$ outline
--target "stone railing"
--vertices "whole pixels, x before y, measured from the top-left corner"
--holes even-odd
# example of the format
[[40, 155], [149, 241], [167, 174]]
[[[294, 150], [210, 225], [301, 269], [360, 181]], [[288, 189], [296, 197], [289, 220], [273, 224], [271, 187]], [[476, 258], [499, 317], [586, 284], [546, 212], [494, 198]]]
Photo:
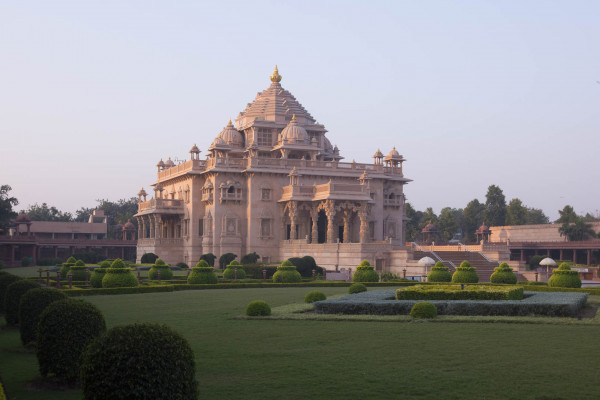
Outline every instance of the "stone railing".
[[145, 238], [143, 239], [138, 239], [137, 245], [140, 246], [179, 246], [183, 245], [183, 238]]
[[177, 199], [166, 199], [156, 198], [158, 199], [153, 199], [143, 202], [138, 203], [138, 212], [153, 210], [161, 211], [162, 210], [170, 210], [183, 211], [183, 200]]

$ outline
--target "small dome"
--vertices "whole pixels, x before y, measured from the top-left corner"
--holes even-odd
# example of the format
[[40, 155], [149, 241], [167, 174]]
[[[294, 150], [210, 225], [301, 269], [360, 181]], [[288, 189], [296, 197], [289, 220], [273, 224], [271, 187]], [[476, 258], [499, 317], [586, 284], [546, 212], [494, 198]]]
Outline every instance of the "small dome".
[[171, 160], [170, 156], [167, 161], [166, 161], [164, 165], [165, 165], [166, 168], [169, 168], [175, 166], [175, 163]]
[[200, 153], [200, 151], [196, 144], [194, 144], [194, 146], [190, 149], [190, 153]]
[[328, 138], [324, 137], [324, 152], [329, 154], [333, 153], [333, 147], [331, 143]]
[[116, 224], [114, 227], [115, 231], [117, 231], [122, 230], [123, 226], [123, 225], [119, 223], [120, 224]]
[[308, 140], [308, 134], [306, 130], [302, 126], [298, 125], [297, 121], [294, 115], [289, 123], [283, 130], [281, 133], [281, 141], [284, 143], [297, 143], [306, 144]]
[[20, 213], [17, 217], [15, 221], [19, 223], [26, 223], [31, 222], [31, 220], [26, 213]]
[[436, 232], [438, 231], [435, 225], [430, 222], [422, 229], [423, 234], [424, 233], [429, 233]]
[[138, 194], [138, 196], [146, 196], [147, 194], [143, 187], [142, 188]]
[[164, 167], [165, 165], [165, 164], [161, 158], [160, 160], [157, 164], [156, 166], [159, 167]]
[[134, 224], [130, 221], [127, 222], [127, 223], [123, 225], [122, 230], [129, 231], [134, 230], [136, 229]]
[[244, 139], [241, 133], [237, 131], [230, 120], [225, 128], [221, 131], [217, 137], [223, 140], [227, 144], [233, 147], [241, 148], [244, 147]]
[[401, 160], [403, 159], [394, 146], [390, 153], [383, 159], [387, 161], [390, 160]]
[[379, 150], [381, 149], [377, 149], [377, 151], [373, 156], [373, 158], [381, 158], [383, 157], [383, 153]]
[[490, 232], [489, 227], [482, 223], [482, 225], [478, 228], [476, 232], [479, 233], [485, 233]]

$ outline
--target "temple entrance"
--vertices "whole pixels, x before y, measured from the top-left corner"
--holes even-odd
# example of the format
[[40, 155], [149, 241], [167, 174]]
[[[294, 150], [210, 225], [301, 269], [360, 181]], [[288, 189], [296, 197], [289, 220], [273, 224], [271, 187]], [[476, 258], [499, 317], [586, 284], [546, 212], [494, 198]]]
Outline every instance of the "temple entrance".
[[320, 210], [318, 216], [317, 224], [318, 232], [318, 243], [324, 243], [326, 242], [327, 232], [327, 228], [328, 224], [327, 217], [324, 211]]

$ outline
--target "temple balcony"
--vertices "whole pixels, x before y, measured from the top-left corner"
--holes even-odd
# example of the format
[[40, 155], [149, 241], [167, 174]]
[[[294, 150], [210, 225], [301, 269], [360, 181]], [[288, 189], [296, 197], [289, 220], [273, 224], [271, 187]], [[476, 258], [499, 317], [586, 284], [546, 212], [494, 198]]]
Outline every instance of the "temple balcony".
[[138, 203], [138, 215], [143, 214], [151, 214], [155, 213], [164, 214], [183, 214], [184, 210], [184, 205], [183, 200], [177, 199], [167, 199], [157, 198], [146, 201]]
[[366, 186], [359, 184], [337, 183], [329, 182], [324, 184], [307, 186], [295, 185], [283, 186], [283, 195], [279, 201], [282, 202], [293, 200], [298, 201], [317, 201], [329, 199], [335, 200], [362, 201], [372, 201], [369, 190]]
[[398, 197], [396, 198], [385, 198], [384, 201], [384, 207], [398, 207], [402, 206], [402, 198]]

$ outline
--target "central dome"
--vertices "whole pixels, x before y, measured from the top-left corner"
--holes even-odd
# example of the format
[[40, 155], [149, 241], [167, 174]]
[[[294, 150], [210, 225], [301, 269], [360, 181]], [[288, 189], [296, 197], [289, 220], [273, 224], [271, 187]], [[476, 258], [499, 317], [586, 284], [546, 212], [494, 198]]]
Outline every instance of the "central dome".
[[289, 123], [283, 130], [281, 133], [281, 141], [284, 143], [297, 143], [306, 144], [308, 141], [308, 133], [303, 127], [299, 125], [294, 115]]
[[217, 137], [223, 140], [227, 144], [233, 147], [240, 148], [244, 147], [244, 139], [241, 133], [235, 129], [231, 121], [231, 119], [225, 128], [221, 131]]

